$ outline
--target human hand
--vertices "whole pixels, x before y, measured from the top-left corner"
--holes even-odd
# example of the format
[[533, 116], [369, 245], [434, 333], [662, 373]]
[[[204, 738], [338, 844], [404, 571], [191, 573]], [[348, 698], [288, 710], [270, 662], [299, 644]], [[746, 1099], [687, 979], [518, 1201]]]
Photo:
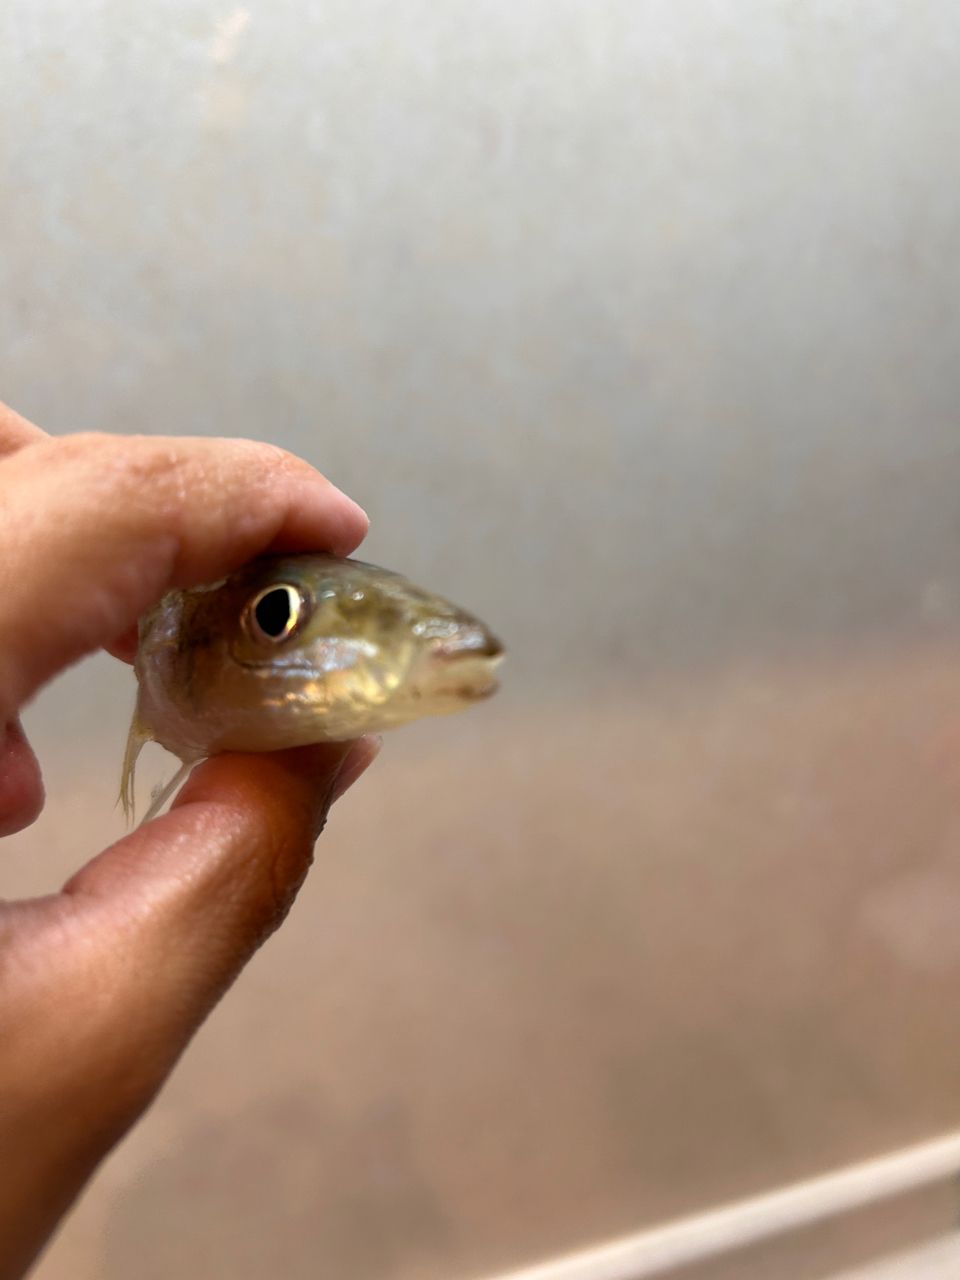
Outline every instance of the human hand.
[[[58, 894], [19, 902], [0, 902], [0, 1280], [22, 1276], [99, 1162], [150, 1103], [197, 1028], [263, 940], [281, 923], [305, 875], [329, 805], [357, 778], [376, 753], [374, 743], [363, 740], [260, 755], [223, 755], [197, 766], [168, 813], [118, 841], [76, 873]], [[133, 655], [136, 619], [168, 589], [214, 580], [266, 549], [352, 551], [367, 531], [364, 513], [305, 463], [269, 445], [231, 440], [79, 436], [52, 438], [0, 405], [0, 730], [0, 835], [32, 823], [44, 803], [39, 768], [17, 719], [22, 706], [58, 671], [101, 645], [128, 659]]]

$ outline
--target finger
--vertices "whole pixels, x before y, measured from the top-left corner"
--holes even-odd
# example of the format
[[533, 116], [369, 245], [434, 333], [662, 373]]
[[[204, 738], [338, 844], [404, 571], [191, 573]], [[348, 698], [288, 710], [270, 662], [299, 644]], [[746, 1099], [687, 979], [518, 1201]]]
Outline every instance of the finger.
[[[22, 447], [48, 439], [47, 433], [18, 414], [8, 406], [0, 403], [0, 457], [13, 452]], [[137, 644], [137, 630], [134, 626], [121, 638], [105, 646], [110, 653], [131, 664], [135, 656]]]
[[289, 909], [312, 861], [313, 846], [339, 789], [355, 780], [376, 754], [378, 743], [367, 738], [355, 744], [329, 744], [261, 755], [222, 755], [197, 766], [168, 813], [115, 844], [72, 878], [65, 888], [76, 924], [94, 949], [100, 981], [111, 990], [109, 1039], [137, 1079], [148, 1081], [166, 1072], [206, 1014], [261, 943], [278, 927]]
[[[0, 458], [27, 445], [36, 443], [49, 438], [47, 433], [18, 414], [8, 406], [0, 403]], [[110, 653], [124, 661], [132, 663], [137, 648], [137, 630], [134, 626], [122, 637], [105, 646]]]
[[129, 664], [133, 663], [138, 647], [138, 627], [134, 625], [119, 636], [105, 644], [104, 648], [113, 656]]
[[367, 769], [376, 758], [382, 747], [382, 734], [369, 734], [356, 741], [348, 752], [335, 778], [330, 797], [330, 804], [335, 803]]
[[18, 721], [14, 720], [7, 725], [0, 739], [0, 836], [9, 835], [29, 825], [36, 819], [43, 805], [44, 791], [39, 765]]
[[346, 555], [366, 533], [367, 521], [361, 509], [304, 462], [272, 446], [241, 440], [150, 438], [84, 435], [47, 439], [0, 460], [0, 539], [5, 550], [0, 568], [0, 716], [7, 720], [58, 668], [126, 633], [141, 613], [170, 588], [213, 581], [265, 550], [327, 550]]
[[62, 894], [0, 908], [7, 964], [0, 973], [5, 1047], [0, 1066], [0, 1256], [20, 1274], [101, 1159], [150, 1102], [197, 1027], [260, 943], [283, 919], [310, 864], [314, 841], [334, 795], [374, 757], [377, 743], [368, 740], [254, 756], [221, 756], [198, 767], [168, 814], [113, 845], [71, 880]]
[[27, 445], [34, 444], [47, 439], [46, 433], [31, 423], [6, 405], [0, 403], [0, 456], [11, 453]]

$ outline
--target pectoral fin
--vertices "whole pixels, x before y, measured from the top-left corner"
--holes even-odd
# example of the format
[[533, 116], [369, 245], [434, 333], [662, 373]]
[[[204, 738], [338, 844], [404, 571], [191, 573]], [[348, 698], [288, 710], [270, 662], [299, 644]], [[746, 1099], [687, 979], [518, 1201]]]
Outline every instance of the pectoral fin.
[[180, 767], [169, 781], [156, 787], [151, 797], [151, 803], [140, 825], [147, 823], [157, 816], [182, 782], [186, 779], [196, 762], [194, 759], [181, 763]]
[[145, 743], [151, 739], [151, 734], [144, 728], [135, 710], [131, 723], [124, 755], [118, 801], [121, 805], [128, 825], [132, 824], [135, 814], [135, 768], [137, 759]]

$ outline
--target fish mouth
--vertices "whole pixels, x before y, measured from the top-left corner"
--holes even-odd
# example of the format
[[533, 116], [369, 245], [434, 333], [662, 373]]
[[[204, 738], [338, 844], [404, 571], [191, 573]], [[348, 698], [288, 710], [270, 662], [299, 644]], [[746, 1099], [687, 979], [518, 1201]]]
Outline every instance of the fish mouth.
[[504, 647], [498, 638], [482, 626], [476, 625], [465, 628], [455, 636], [446, 639], [437, 645], [433, 656], [437, 661], [438, 693], [462, 701], [475, 701], [491, 697], [500, 687], [496, 672], [504, 656]]
[[485, 627], [479, 624], [474, 624], [463, 628], [453, 636], [440, 641], [434, 649], [434, 655], [444, 662], [461, 663], [467, 659], [478, 659], [497, 661], [504, 656], [504, 647], [500, 640]]
[[499, 688], [499, 681], [495, 672], [500, 659], [485, 658], [472, 660], [460, 658], [452, 669], [444, 673], [445, 677], [443, 683], [439, 685], [437, 691], [440, 695], [465, 702], [482, 700], [491, 697]]

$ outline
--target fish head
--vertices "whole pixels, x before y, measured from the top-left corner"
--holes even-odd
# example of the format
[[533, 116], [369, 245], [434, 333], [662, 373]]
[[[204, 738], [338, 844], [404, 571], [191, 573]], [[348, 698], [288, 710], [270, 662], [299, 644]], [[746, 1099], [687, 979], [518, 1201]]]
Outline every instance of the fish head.
[[412, 584], [403, 576], [359, 561], [313, 556], [261, 560], [237, 585], [247, 594], [233, 621], [230, 651], [236, 663], [259, 674], [289, 682], [323, 680], [330, 686], [323, 702], [333, 699], [381, 708], [393, 723], [442, 711], [491, 695], [497, 687], [494, 669], [503, 651], [499, 641], [479, 619], [445, 599]]
[[[502, 645], [478, 618], [400, 575], [363, 562], [320, 555], [261, 557], [213, 588], [177, 593], [176, 620], [168, 619], [166, 657], [159, 655], [150, 672], [150, 628], [142, 635], [138, 667], [144, 706], [142, 717], [160, 741], [178, 751], [169, 739], [192, 737], [195, 754], [219, 750], [266, 750], [313, 741], [344, 740], [428, 716], [458, 711], [495, 692]], [[177, 713], [166, 717], [168, 742], [157, 729], [164, 699]], [[161, 615], [155, 624], [158, 639], [164, 632]]]

